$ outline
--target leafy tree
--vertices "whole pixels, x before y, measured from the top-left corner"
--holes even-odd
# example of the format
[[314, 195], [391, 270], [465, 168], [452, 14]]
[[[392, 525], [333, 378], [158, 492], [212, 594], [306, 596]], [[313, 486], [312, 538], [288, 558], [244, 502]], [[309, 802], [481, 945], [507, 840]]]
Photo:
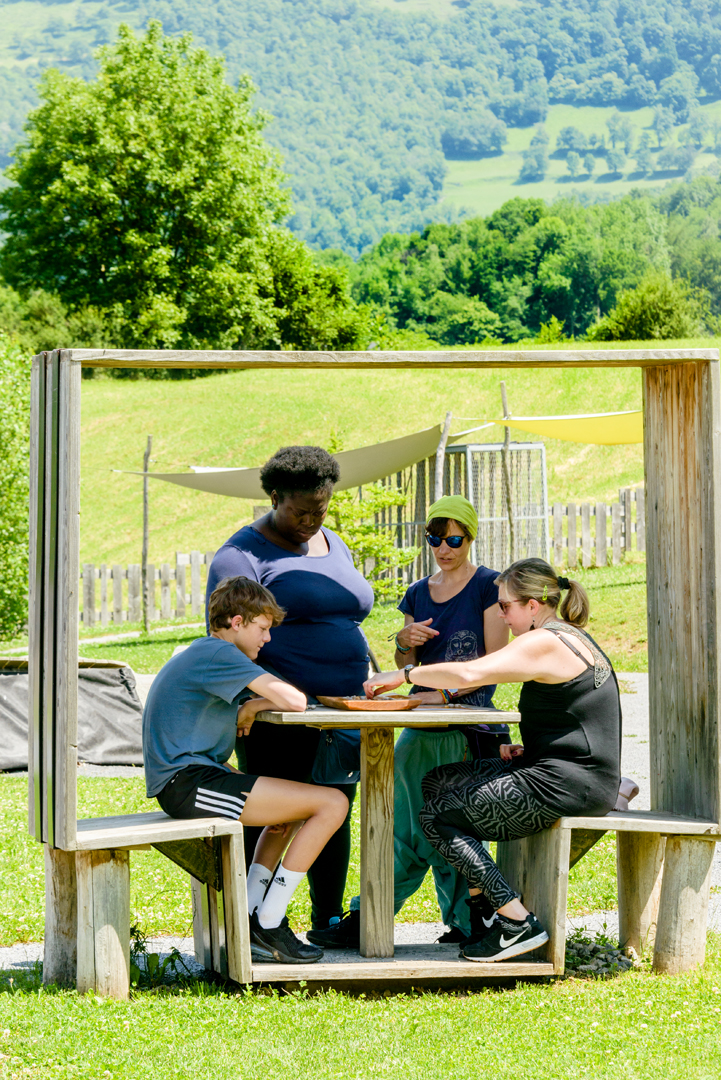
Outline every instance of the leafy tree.
[[641, 145], [637, 151], [635, 158], [639, 171], [646, 173], [653, 171], [654, 167], [654, 159], [650, 147], [646, 145]]
[[543, 127], [539, 125], [531, 139], [529, 148], [522, 152], [523, 163], [518, 177], [521, 182], [531, 182], [543, 180], [548, 169], [548, 137]]
[[626, 156], [622, 149], [612, 149], [607, 151], [606, 155], [606, 159], [609, 172], [614, 173], [618, 173], [622, 171], [626, 160]]
[[8, 337], [0, 334], [0, 504], [2, 511], [0, 518], [0, 638], [10, 638], [19, 633], [26, 624], [28, 612], [28, 509], [29, 445], [28, 440], [29, 416], [30, 367], [18, 346], [11, 343]]
[[573, 126], [567, 126], [562, 128], [557, 138], [556, 149], [559, 151], [570, 151], [581, 152], [587, 148], [589, 141], [586, 135], [577, 128]]
[[580, 170], [581, 164], [581, 156], [575, 151], [570, 151], [567, 156], [566, 161], [566, 167], [572, 178], [575, 178]]
[[670, 109], [659, 106], [654, 111], [654, 116], [652, 124], [653, 129], [656, 133], [658, 142], [658, 147], [661, 148], [663, 144], [663, 140], [672, 132], [674, 125], [674, 116]]
[[673, 279], [667, 274], [650, 271], [636, 288], [622, 293], [615, 307], [608, 315], [589, 331], [587, 336], [589, 340], [666, 340], [693, 337], [703, 332], [708, 299], [702, 290], [694, 289], [685, 279]]
[[297, 240], [277, 225], [291, 207], [275, 153], [262, 141], [263, 116], [251, 113], [252, 86], [246, 77], [233, 89], [225, 82], [223, 62], [192, 46], [190, 35], [167, 39], [159, 22], [152, 22], [140, 39], [122, 25], [116, 45], [100, 49], [101, 75], [91, 84], [50, 69], [41, 80], [41, 105], [29, 118], [26, 137], [6, 175], [15, 183], [0, 194], [7, 240], [0, 261], [6, 280], [22, 293], [38, 287], [58, 296], [73, 314], [91, 306], [103, 318], [107, 344], [128, 347], [277, 347], [304, 342], [304, 348], [353, 346], [365, 334], [365, 314], [353, 310], [341, 271], [316, 265]]
[[589, 178], [592, 176], [595, 170], [596, 160], [593, 154], [589, 152], [584, 156], [582, 164], [584, 172], [588, 174]]

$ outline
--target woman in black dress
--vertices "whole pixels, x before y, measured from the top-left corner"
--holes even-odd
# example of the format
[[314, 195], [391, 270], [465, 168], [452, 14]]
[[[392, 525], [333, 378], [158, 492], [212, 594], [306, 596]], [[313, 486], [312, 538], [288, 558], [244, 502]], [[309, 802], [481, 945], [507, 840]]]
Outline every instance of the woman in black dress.
[[501, 615], [516, 639], [505, 648], [467, 663], [445, 663], [376, 675], [365, 684], [368, 697], [406, 681], [436, 688], [469, 687], [508, 682], [523, 682], [519, 705], [523, 745], [501, 747], [501, 760], [484, 759], [442, 766], [428, 773], [423, 782], [424, 805], [419, 818], [428, 841], [468, 880], [478, 934], [464, 944], [461, 955], [480, 962], [503, 960], [531, 951], [549, 939], [547, 933], [503, 876], [482, 844], [482, 839], [512, 840], [543, 831], [562, 815], [602, 815], [613, 809], [619, 792], [621, 720], [618, 684], [610, 661], [582, 628], [588, 622], [589, 600], [579, 583], [560, 577], [541, 559], [517, 561], [497, 578]]

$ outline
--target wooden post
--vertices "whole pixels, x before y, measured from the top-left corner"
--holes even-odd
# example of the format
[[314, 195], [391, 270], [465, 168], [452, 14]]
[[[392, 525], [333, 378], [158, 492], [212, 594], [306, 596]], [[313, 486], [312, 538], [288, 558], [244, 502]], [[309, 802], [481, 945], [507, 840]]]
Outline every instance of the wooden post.
[[113, 594], [113, 623], [123, 623], [123, 582], [125, 577], [125, 573], [122, 565], [118, 564], [114, 564], [112, 568]]
[[556, 826], [516, 841], [499, 842], [497, 849], [498, 868], [510, 885], [522, 895], [524, 905], [535, 913], [549, 935], [549, 942], [527, 958], [534, 959], [542, 957], [553, 963], [555, 974], [562, 974], [565, 966], [565, 950], [567, 894], [571, 838], [571, 829]]
[[452, 414], [447, 412], [436, 454], [435, 463], [435, 488], [434, 501], [437, 501], [444, 493], [445, 454], [447, 442], [450, 432]]
[[554, 547], [554, 565], [558, 568], [562, 565], [563, 559], [563, 512], [564, 508], [562, 504], [558, 503], [553, 505], [553, 525]]
[[128, 621], [135, 623], [140, 622], [142, 603], [141, 605], [142, 577], [141, 568], [140, 564], [130, 564], [128, 567]]
[[665, 838], [657, 833], [618, 831], [616, 835], [619, 924], [619, 940], [622, 946], [631, 946], [639, 955], [652, 949], [655, 938], [662, 879]]
[[580, 508], [581, 518], [581, 555], [583, 568], [587, 568], [591, 566], [591, 538], [590, 515], [590, 503], [582, 503]]
[[621, 503], [613, 503], [611, 507], [612, 521], [612, 562], [614, 566], [620, 565], [622, 558], [622, 534], [621, 507]]
[[79, 993], [84, 993], [91, 989], [100, 995], [125, 1000], [129, 994], [129, 959], [130, 891], [129, 854], [127, 850], [93, 850], [76, 854], [78, 930], [77, 961], [77, 988]]
[[43, 985], [52, 984], [75, 988], [77, 975], [77, 897], [75, 852], [67, 852], [52, 848], [47, 843], [44, 847], [45, 869], [45, 918], [43, 976]]
[[44, 355], [33, 357], [31, 371], [29, 510], [29, 606], [28, 631], [29, 635], [28, 656], [28, 826], [30, 834], [42, 841], [45, 795], [42, 777], [44, 705], [43, 701], [44, 595], [44, 564], [45, 454], [45, 425], [46, 359]]
[[221, 837], [221, 847], [225, 924], [225, 934], [228, 970], [228, 977], [238, 983], [245, 984], [252, 982], [252, 968], [246, 884], [246, 875], [243, 837], [242, 832]]
[[567, 509], [568, 553], [568, 568], [574, 568], [577, 566], [577, 511], [575, 503], [569, 503]]
[[[502, 452], [502, 458], [504, 478], [506, 507], [509, 525], [509, 542], [508, 546], [509, 558], [509, 564], [515, 560], [516, 547], [515, 542], [515, 530], [513, 510], [513, 498], [510, 462], [510, 427], [504, 426], [504, 440]], [[504, 420], [509, 417], [505, 380], [500, 383]]]
[[721, 811], [719, 767], [719, 696], [721, 689], [719, 646], [719, 586], [721, 582], [721, 546], [719, 542], [721, 394], [717, 359], [644, 368], [644, 453], [646, 484], [648, 635], [650, 714], [650, 761], [651, 807], [719, 823]]
[[624, 550], [629, 551], [632, 549], [632, 488], [623, 488], [624, 526]]
[[646, 547], [645, 540], [646, 535], [645, 520], [645, 492], [643, 488], [637, 488], [635, 492], [636, 506], [636, 551], [645, 551]]
[[154, 608], [154, 602], [150, 605], [149, 596], [148, 563], [149, 533], [149, 511], [148, 470], [152, 445], [152, 435], [148, 435], [143, 462], [143, 531], [141, 565], [142, 581], [143, 625], [146, 634], [149, 629], [149, 624], [152, 617], [149, 610], [150, 607]]
[[391, 957], [394, 953], [394, 892], [393, 825], [394, 803], [394, 743], [393, 730], [389, 728], [361, 728], [361, 908], [360, 951], [363, 956]]
[[92, 627], [95, 623], [95, 568], [94, 564], [86, 564], [83, 564], [83, 572], [82, 576], [83, 584], [83, 610], [82, 619], [84, 628]]
[[145, 599], [144, 624], [155, 620], [157, 616], [155, 601], [155, 592], [156, 570], [154, 564], [147, 563], [145, 577], [145, 587], [143, 594]]
[[596, 567], [605, 566], [607, 562], [607, 508], [605, 504], [601, 503], [597, 503], [595, 508], [596, 526]]
[[663, 879], [661, 887], [653, 963], [654, 970], [668, 974], [677, 974], [690, 970], [704, 961], [705, 953], [711, 871], [716, 843], [703, 839], [675, 836], [666, 839]]

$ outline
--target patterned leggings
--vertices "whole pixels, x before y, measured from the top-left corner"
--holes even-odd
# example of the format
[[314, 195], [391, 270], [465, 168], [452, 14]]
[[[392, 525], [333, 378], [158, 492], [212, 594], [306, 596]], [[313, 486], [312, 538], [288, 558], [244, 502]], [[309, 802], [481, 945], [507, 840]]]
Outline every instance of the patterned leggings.
[[502, 876], [493, 860], [483, 846], [482, 840], [515, 840], [543, 830], [558, 818], [558, 814], [527, 793], [510, 770], [510, 765], [496, 759], [482, 759], [471, 762], [461, 762], [438, 767], [430, 771], [421, 782], [425, 805], [419, 815], [420, 825], [430, 844], [468, 880], [470, 886], [479, 889], [496, 910], [519, 896]]

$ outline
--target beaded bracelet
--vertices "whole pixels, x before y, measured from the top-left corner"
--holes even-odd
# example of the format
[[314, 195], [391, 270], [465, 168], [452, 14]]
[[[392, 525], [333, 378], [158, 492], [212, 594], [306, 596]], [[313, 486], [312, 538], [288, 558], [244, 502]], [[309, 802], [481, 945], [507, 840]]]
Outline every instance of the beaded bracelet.
[[397, 632], [394, 636], [395, 643], [397, 650], [403, 654], [405, 654], [411, 650], [411, 646], [404, 647], [399, 643], [398, 638]]

